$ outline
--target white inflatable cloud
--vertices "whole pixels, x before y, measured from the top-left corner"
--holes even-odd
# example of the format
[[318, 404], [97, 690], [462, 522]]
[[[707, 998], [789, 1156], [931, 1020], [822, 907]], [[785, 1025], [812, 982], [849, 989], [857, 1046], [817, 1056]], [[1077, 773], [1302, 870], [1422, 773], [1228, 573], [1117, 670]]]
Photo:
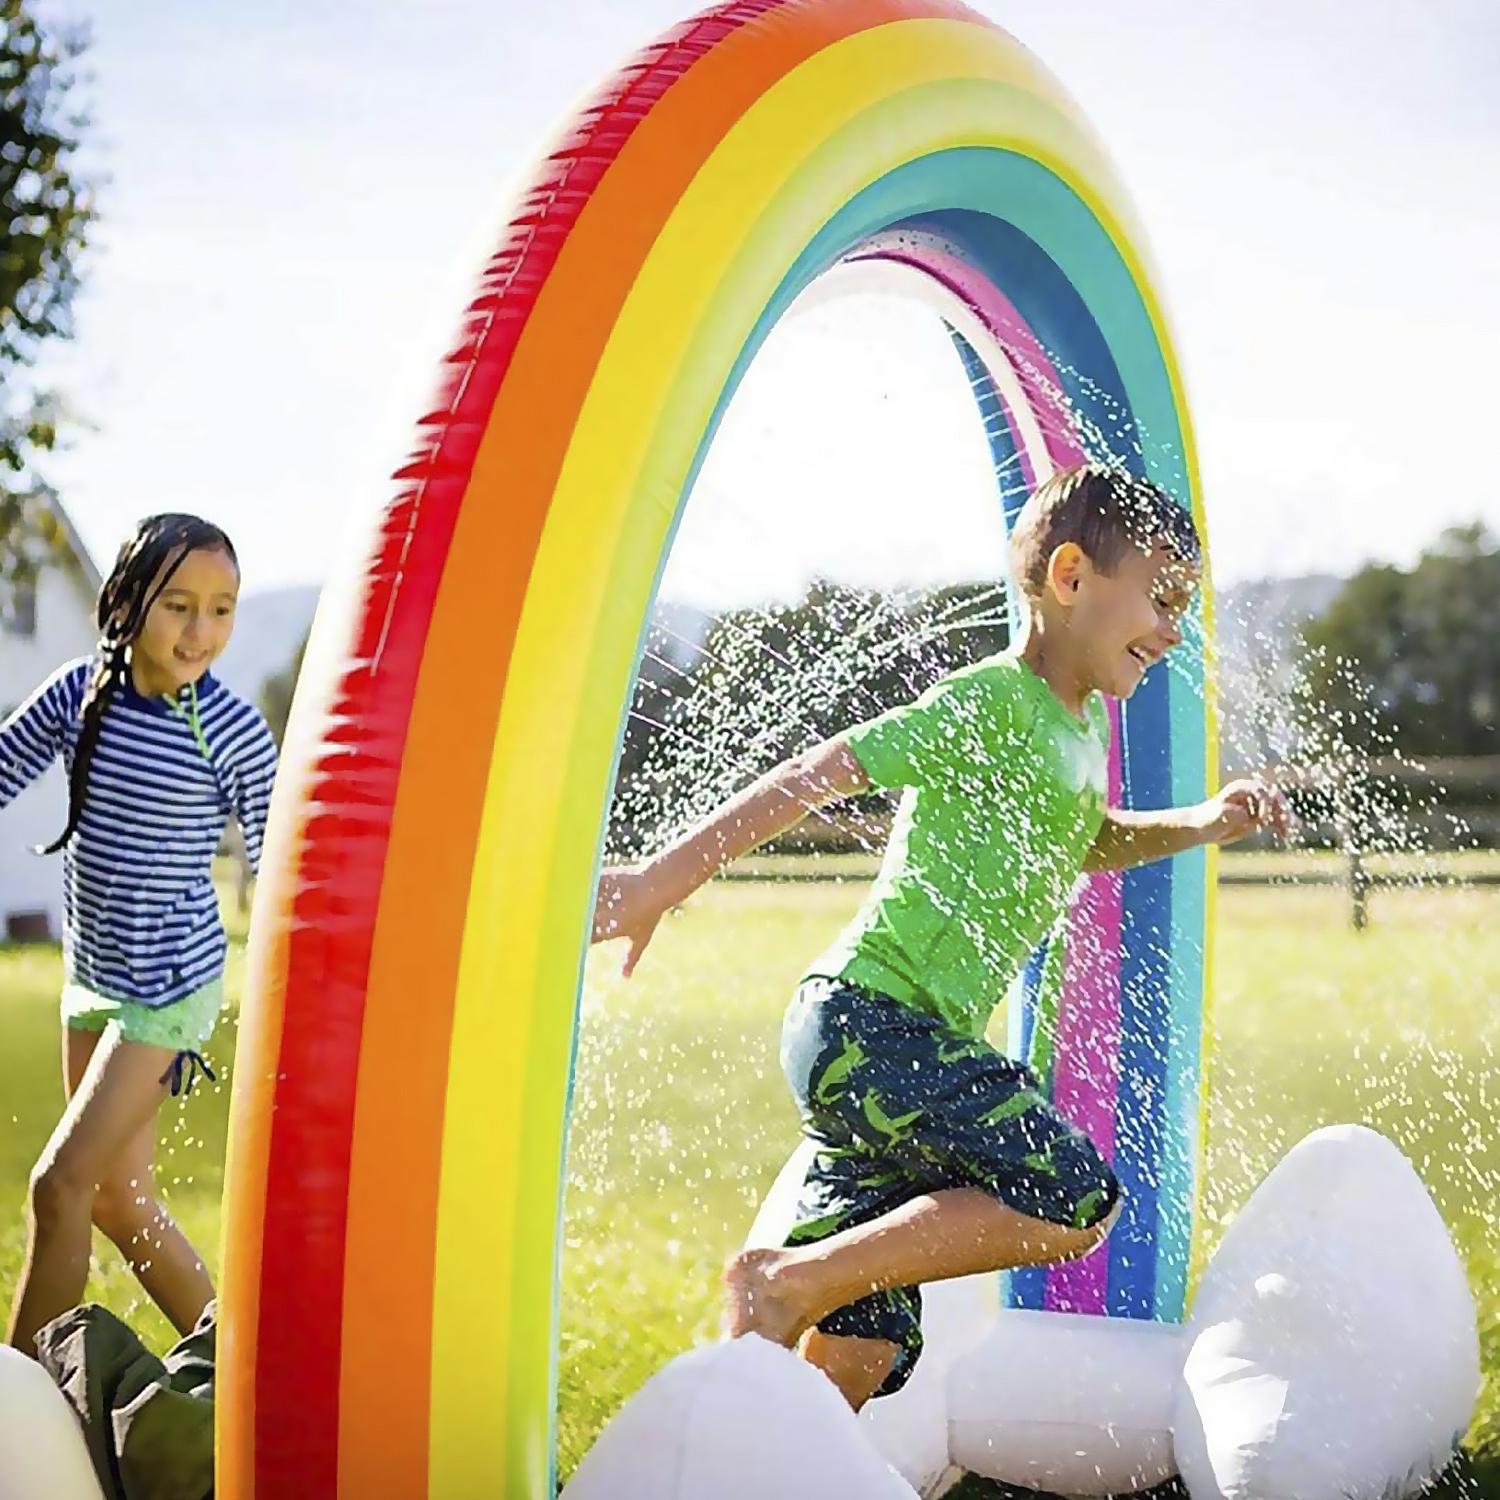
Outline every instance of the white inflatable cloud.
[[103, 1500], [76, 1415], [41, 1366], [14, 1349], [0, 1345], [0, 1496], [5, 1500]]
[[825, 1376], [792, 1353], [754, 1335], [680, 1355], [647, 1383], [609, 1424], [564, 1491], [564, 1500], [758, 1500], [814, 1494], [822, 1500], [916, 1500], [915, 1492], [877, 1454], [852, 1410]]
[[1172, 1399], [1184, 1358], [1181, 1327], [1123, 1319], [1005, 1309], [980, 1347], [956, 1362], [949, 1381], [949, 1429], [951, 1458], [964, 1468], [1002, 1482], [1074, 1496], [1123, 1494], [1168, 1480], [1176, 1471], [1171, 1427]]
[[1191, 1342], [1174, 1416], [1176, 1459], [1194, 1500], [1390, 1500], [1413, 1493], [1445, 1466], [1471, 1418], [1481, 1380], [1474, 1310], [1463, 1269], [1440, 1216], [1417, 1175], [1396, 1147], [1370, 1129], [1341, 1125], [1318, 1131], [1297, 1145], [1264, 1181], [1229, 1229], [1201, 1284], [1186, 1334]]

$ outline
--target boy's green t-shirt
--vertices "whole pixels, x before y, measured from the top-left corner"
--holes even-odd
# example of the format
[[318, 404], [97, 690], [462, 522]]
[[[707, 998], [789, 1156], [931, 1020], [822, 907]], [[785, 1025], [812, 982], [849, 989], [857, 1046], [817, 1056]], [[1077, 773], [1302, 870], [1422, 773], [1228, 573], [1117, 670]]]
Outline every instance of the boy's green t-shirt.
[[1006, 652], [980, 661], [938, 682], [918, 699], [846, 732], [845, 740], [875, 786], [904, 789], [878, 878], [859, 914], [807, 973], [848, 980], [929, 1012], [961, 1031], [978, 1036], [1036, 945], [1064, 912], [1085, 856], [1103, 822], [1107, 799], [1109, 719], [1102, 695], [1091, 694], [1080, 721], [1018, 656]]

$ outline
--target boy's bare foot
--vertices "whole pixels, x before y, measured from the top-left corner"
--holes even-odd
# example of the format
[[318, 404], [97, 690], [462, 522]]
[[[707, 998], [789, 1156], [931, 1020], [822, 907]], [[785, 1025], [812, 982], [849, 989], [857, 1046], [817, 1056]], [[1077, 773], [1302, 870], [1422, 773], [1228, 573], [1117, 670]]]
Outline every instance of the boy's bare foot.
[[794, 1303], [784, 1278], [776, 1275], [784, 1255], [776, 1249], [755, 1249], [741, 1252], [728, 1262], [723, 1276], [724, 1296], [723, 1328], [726, 1337], [733, 1339], [752, 1332], [785, 1347], [792, 1347], [805, 1329], [807, 1321], [802, 1309]]

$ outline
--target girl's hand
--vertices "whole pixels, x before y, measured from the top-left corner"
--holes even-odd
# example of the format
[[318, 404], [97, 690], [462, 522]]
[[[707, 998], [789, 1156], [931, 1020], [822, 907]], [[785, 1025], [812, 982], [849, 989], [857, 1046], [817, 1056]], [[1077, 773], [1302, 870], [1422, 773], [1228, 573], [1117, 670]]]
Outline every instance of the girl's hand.
[[1296, 821], [1284, 793], [1264, 777], [1250, 777], [1236, 780], [1225, 785], [1217, 795], [1201, 805], [1202, 826], [1208, 842], [1227, 845], [1255, 832], [1270, 830], [1283, 840], [1291, 835]]
[[598, 887], [591, 942], [605, 941], [622, 937], [628, 939], [629, 946], [622, 970], [624, 977], [630, 977], [641, 955], [649, 943], [665, 910], [658, 898], [647, 866], [640, 865], [605, 869], [601, 874]]

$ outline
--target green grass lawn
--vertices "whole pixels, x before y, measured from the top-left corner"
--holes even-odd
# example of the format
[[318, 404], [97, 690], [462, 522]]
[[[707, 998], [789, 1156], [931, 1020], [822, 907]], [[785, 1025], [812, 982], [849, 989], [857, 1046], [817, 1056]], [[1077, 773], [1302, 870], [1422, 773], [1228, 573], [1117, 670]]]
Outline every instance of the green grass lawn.
[[[619, 981], [617, 955], [595, 952], [586, 977], [564, 1256], [560, 1446], [564, 1469], [581, 1454], [601, 1419], [670, 1355], [714, 1333], [716, 1269], [741, 1240], [756, 1204], [795, 1141], [795, 1119], [775, 1060], [779, 1013], [802, 965], [858, 902], [858, 886], [718, 883], [664, 927], [632, 982]], [[1489, 1383], [1470, 1443], [1500, 1452], [1500, 1237], [1492, 1206], [1500, 1179], [1500, 1146], [1490, 1132], [1500, 1086], [1500, 891], [1378, 892], [1367, 932], [1349, 930], [1346, 899], [1336, 888], [1233, 888], [1221, 891], [1206, 1214], [1211, 1241], [1260, 1179], [1302, 1135], [1322, 1124], [1359, 1120], [1383, 1131], [1407, 1152], [1436, 1198], [1467, 1261], [1484, 1322]]]
[[[795, 1121], [776, 1062], [778, 1017], [801, 966], [859, 901], [858, 885], [727, 883], [713, 884], [663, 927], [633, 982], [618, 979], [618, 951], [595, 951], [586, 975], [565, 1232], [559, 1446], [565, 1474], [618, 1403], [672, 1355], [715, 1332], [717, 1269], [743, 1236], [759, 1199], [795, 1140]], [[1323, 1123], [1357, 1119], [1384, 1131], [1408, 1153], [1438, 1202], [1467, 1262], [1483, 1325], [1488, 1382], [1469, 1442], [1477, 1453], [1500, 1460], [1500, 1227], [1494, 1216], [1500, 1149], [1490, 1127], [1500, 1100], [1500, 889], [1376, 893], [1369, 931], [1353, 934], [1338, 890], [1236, 887], [1220, 893], [1207, 1231], [1213, 1238], [1258, 1180], [1301, 1135]], [[55, 1004], [61, 965], [53, 948], [0, 948], [0, 1292], [8, 1299], [19, 1266], [25, 1173], [61, 1108]], [[215, 1265], [227, 1090], [222, 1079], [163, 1111], [162, 1179], [175, 1214]], [[102, 1240], [90, 1292], [164, 1344], [169, 1331]], [[209, 1049], [216, 1064], [232, 1060], [232, 1017]], [[228, 983], [237, 997], [242, 957], [237, 941]]]

